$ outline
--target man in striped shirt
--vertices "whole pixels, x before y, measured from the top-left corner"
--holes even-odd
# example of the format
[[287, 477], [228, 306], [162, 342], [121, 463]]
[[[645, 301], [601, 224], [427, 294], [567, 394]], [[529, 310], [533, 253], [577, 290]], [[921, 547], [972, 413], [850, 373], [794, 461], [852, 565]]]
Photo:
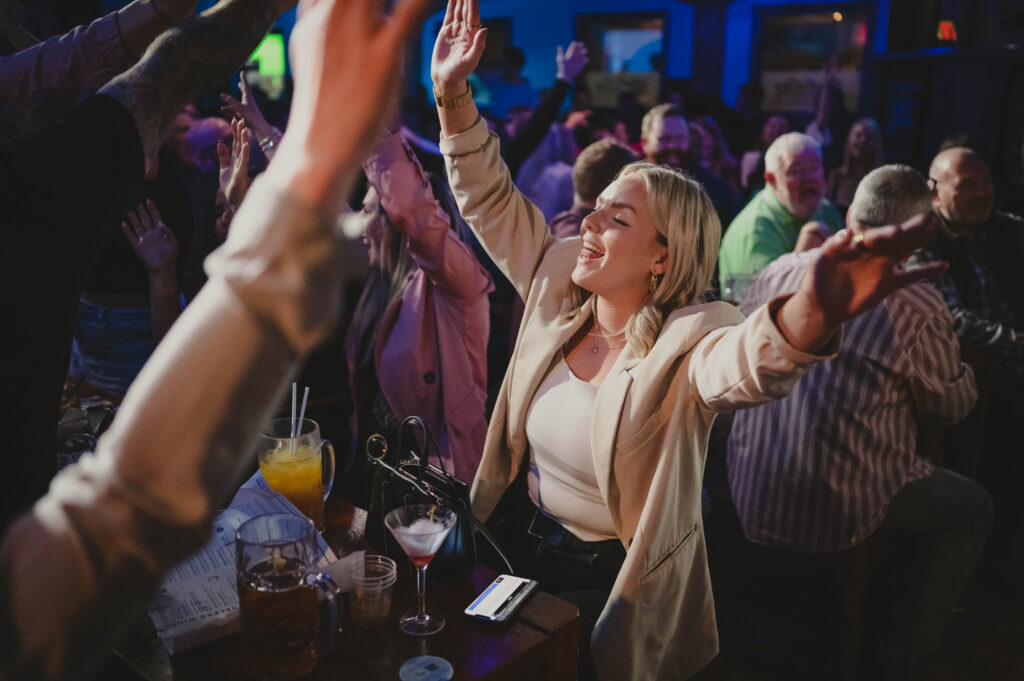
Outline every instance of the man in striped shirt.
[[[973, 568], [992, 522], [992, 504], [986, 491], [976, 483], [916, 456], [917, 417], [956, 423], [974, 406], [977, 394], [972, 370], [961, 362], [952, 319], [941, 296], [929, 284], [917, 283], [901, 289], [872, 310], [845, 324], [839, 356], [810, 369], [787, 398], [737, 414], [728, 442], [728, 471], [732, 496], [747, 539], [767, 546], [807, 553], [835, 552], [856, 545], [880, 528], [905, 533], [907, 546], [922, 547], [918, 559], [899, 565], [908, 574], [895, 576], [901, 588], [879, 650], [887, 667], [917, 666], [935, 652], [954, 601]], [[930, 190], [924, 177], [908, 166], [889, 165], [875, 170], [860, 182], [848, 214], [848, 228], [854, 230], [903, 222], [930, 209]], [[740, 307], [745, 313], [781, 294], [796, 290], [818, 249], [783, 256], [766, 268], [750, 287]]]

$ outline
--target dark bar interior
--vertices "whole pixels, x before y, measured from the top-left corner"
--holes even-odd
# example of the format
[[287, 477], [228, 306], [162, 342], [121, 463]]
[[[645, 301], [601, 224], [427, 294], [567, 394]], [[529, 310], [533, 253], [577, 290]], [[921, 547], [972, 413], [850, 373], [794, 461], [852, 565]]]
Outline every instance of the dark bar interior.
[[1024, 677], [1024, 456], [1016, 431], [1024, 410], [1024, 0], [0, 0], [0, 184], [7, 330], [0, 372], [13, 461], [0, 489], [0, 679], [586, 679], [1018, 681]]

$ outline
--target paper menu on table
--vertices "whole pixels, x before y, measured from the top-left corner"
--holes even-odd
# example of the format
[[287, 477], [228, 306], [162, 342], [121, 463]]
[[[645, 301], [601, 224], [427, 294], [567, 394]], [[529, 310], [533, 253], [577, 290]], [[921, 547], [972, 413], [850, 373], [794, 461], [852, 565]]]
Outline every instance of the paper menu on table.
[[[146, 608], [160, 638], [169, 653], [174, 654], [238, 631], [238, 601], [235, 571], [235, 535], [239, 526], [252, 517], [271, 513], [302, 514], [287, 499], [270, 489], [258, 471], [239, 490], [227, 508], [215, 517], [211, 540], [197, 552], [170, 570]], [[325, 567], [338, 559], [321, 535], [317, 532], [318, 550], [318, 566]]]

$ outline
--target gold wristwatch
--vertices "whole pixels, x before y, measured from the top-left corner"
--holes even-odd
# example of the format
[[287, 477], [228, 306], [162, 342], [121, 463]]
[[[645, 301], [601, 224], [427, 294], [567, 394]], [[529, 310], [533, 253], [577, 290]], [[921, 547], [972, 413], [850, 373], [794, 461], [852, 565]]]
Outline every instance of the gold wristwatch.
[[435, 86], [433, 91], [437, 107], [445, 109], [458, 109], [467, 106], [472, 100], [472, 90], [467, 83], [466, 92], [455, 97], [445, 97], [438, 93]]

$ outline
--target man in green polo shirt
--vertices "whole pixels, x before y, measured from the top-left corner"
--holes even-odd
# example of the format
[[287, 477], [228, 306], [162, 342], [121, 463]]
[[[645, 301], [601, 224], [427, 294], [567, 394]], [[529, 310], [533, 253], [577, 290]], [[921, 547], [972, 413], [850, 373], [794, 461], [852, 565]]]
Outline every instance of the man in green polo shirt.
[[731, 223], [724, 235], [719, 253], [719, 279], [723, 298], [740, 301], [747, 286], [760, 271], [781, 255], [797, 250], [804, 250], [818, 246], [827, 236], [843, 227], [843, 221], [837, 210], [824, 198], [825, 182], [820, 145], [812, 138], [802, 133], [794, 132], [779, 136], [765, 154], [765, 171], [766, 187], [756, 194]]

